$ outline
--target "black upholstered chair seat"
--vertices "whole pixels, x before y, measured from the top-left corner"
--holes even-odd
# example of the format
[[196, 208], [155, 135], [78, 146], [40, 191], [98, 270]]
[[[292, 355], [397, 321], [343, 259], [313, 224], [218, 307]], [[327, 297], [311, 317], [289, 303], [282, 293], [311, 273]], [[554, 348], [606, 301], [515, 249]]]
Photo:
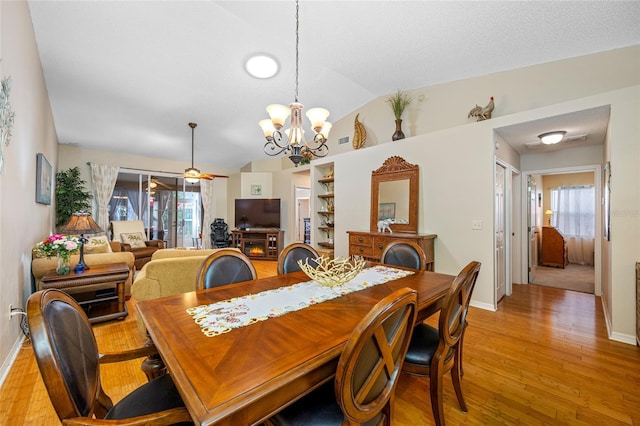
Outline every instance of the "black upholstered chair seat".
[[[414, 329], [407, 353], [405, 357], [405, 362], [417, 365], [422, 365], [428, 368], [439, 344], [439, 331], [435, 328], [423, 323], [419, 323]], [[447, 355], [447, 359], [455, 354], [451, 349]]]
[[170, 376], [171, 375], [163, 375], [141, 386], [126, 396], [115, 405], [111, 409], [106, 415], [105, 419], [115, 420], [141, 416], [179, 407], [184, 407], [184, 404]]
[[[344, 415], [336, 400], [334, 385], [334, 381], [329, 381], [316, 390], [297, 401], [296, 403], [286, 408], [271, 418], [271, 421], [279, 426], [298, 426], [303, 425], [326, 426], [341, 426], [344, 421]], [[362, 424], [366, 426], [379, 424], [382, 415], [378, 414], [374, 419]]]

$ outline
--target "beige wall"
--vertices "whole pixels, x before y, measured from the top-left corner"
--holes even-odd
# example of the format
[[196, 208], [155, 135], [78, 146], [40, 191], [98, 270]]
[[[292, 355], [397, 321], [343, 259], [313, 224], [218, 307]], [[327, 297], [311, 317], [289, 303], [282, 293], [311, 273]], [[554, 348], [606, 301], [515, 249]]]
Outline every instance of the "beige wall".
[[0, 6], [0, 68], [2, 77], [8, 76], [12, 77], [12, 88], [9, 99], [16, 115], [10, 144], [4, 147], [5, 159], [5, 171], [0, 176], [0, 302], [2, 312], [0, 316], [0, 383], [18, 349], [22, 335], [19, 326], [20, 316], [9, 320], [8, 305], [23, 308], [27, 297], [31, 292], [31, 249], [35, 244], [49, 235], [53, 229], [55, 213], [52, 205], [35, 204], [36, 153], [43, 153], [54, 168], [57, 164], [57, 141], [47, 93], [38, 55], [28, 7], [26, 1], [1, 1]]
[[[493, 175], [495, 156], [494, 128], [605, 105], [612, 105], [607, 158], [611, 160], [615, 190], [612, 196], [612, 241], [604, 248], [611, 262], [602, 268], [607, 274], [608, 290], [603, 296], [610, 333], [615, 339], [627, 341], [635, 330], [635, 296], [633, 265], [640, 257], [640, 177], [638, 173], [640, 158], [640, 46], [622, 49], [530, 67], [411, 91], [417, 96], [425, 95], [408, 109], [403, 128], [409, 138], [396, 142], [389, 141], [394, 130], [393, 116], [383, 97], [375, 99], [335, 123], [329, 141], [331, 156], [295, 170], [287, 158], [274, 158], [246, 166], [242, 171], [273, 172], [273, 196], [282, 198], [283, 224], [287, 236], [293, 235], [293, 173], [308, 169], [314, 182], [316, 165], [331, 162], [335, 163], [336, 255], [347, 255], [347, 230], [369, 229], [370, 173], [393, 154], [420, 165], [420, 199], [419, 232], [439, 234], [436, 243], [436, 270], [456, 274], [469, 260], [476, 259], [483, 263], [473, 301], [474, 305], [492, 309], [495, 305], [493, 282]], [[7, 170], [0, 177], [0, 267], [0, 307], [10, 303], [22, 306], [30, 290], [30, 249], [36, 242], [51, 232], [54, 221], [53, 207], [34, 203], [36, 152], [44, 153], [56, 170], [79, 165], [88, 182], [88, 161], [125, 167], [182, 173], [188, 163], [98, 151], [77, 150], [66, 144], [56, 151], [56, 137], [26, 1], [0, 2], [2, 75], [12, 75], [14, 83], [11, 99], [16, 113], [13, 141], [7, 149]], [[581, 151], [573, 158], [520, 158], [522, 171], [546, 167], [550, 161], [561, 167], [571, 164], [594, 164], [594, 152]], [[17, 322], [0, 322], [0, 358], [4, 369], [19, 338]], [[370, 136], [364, 149], [353, 151], [351, 144], [335, 145], [338, 138], [353, 135], [353, 120], [358, 112]], [[208, 172], [230, 175], [226, 184], [228, 201], [242, 194], [240, 171], [195, 165]], [[476, 104], [485, 104], [490, 96], [497, 98], [493, 119], [476, 123], [467, 118], [468, 111]], [[482, 220], [483, 231], [471, 231], [471, 220]]]

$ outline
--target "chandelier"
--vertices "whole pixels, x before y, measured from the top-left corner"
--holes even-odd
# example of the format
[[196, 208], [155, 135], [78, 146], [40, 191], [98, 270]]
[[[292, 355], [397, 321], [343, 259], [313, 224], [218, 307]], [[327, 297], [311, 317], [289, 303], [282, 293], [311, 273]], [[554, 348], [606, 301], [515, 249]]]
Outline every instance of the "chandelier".
[[[270, 119], [260, 120], [259, 125], [263, 131], [266, 141], [264, 148], [266, 155], [275, 156], [284, 153], [290, 153], [289, 158], [297, 167], [304, 158], [323, 157], [328, 154], [327, 139], [332, 124], [325, 121], [329, 115], [329, 111], [323, 108], [313, 108], [307, 111], [306, 115], [311, 122], [314, 133], [313, 142], [309, 144], [304, 139], [302, 112], [304, 106], [298, 100], [299, 50], [299, 1], [296, 0], [296, 25], [295, 100], [287, 107], [283, 105], [273, 104], [267, 106], [266, 111], [270, 114]], [[281, 131], [285, 121], [291, 115], [290, 128], [284, 131], [286, 138]]]

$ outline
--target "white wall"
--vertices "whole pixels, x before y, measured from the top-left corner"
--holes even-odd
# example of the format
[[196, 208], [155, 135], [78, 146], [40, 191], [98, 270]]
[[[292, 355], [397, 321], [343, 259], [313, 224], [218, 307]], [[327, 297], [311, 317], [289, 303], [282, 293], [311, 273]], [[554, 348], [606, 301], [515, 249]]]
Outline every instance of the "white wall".
[[[330, 156], [335, 165], [335, 246], [336, 255], [344, 256], [348, 254], [347, 230], [368, 230], [369, 224], [371, 171], [377, 168], [391, 155], [400, 155], [408, 161], [420, 165], [420, 198], [419, 233], [436, 233], [436, 271], [455, 274], [470, 260], [479, 260], [483, 264], [472, 302], [478, 306], [495, 307], [493, 287], [493, 159], [494, 151], [493, 128], [501, 127], [604, 105], [611, 105], [611, 132], [612, 170], [617, 170], [624, 189], [618, 192], [617, 198], [612, 195], [612, 227], [617, 228], [611, 248], [611, 295], [603, 294], [603, 303], [611, 303], [611, 312], [608, 313], [612, 337], [618, 340], [629, 342], [635, 331], [634, 263], [640, 258], [640, 231], [638, 221], [640, 185], [637, 169], [640, 158], [639, 146], [640, 132], [638, 121], [639, 86], [618, 90], [519, 113], [421, 135], [394, 142]], [[522, 156], [521, 161], [522, 171], [597, 164], [602, 162], [602, 146], [576, 149], [554, 156]], [[471, 220], [480, 220], [485, 224], [482, 231], [471, 231]]]
[[10, 144], [4, 147], [5, 159], [5, 171], [0, 176], [0, 378], [0, 385], [21, 342], [22, 333], [19, 328], [19, 317], [9, 320], [9, 304], [22, 308], [31, 291], [31, 249], [38, 242], [50, 234], [54, 227], [55, 213], [52, 205], [35, 204], [36, 153], [43, 153], [55, 169], [57, 162], [57, 141], [47, 93], [39, 59], [28, 7], [26, 1], [1, 1], [0, 6], [0, 68], [2, 77], [10, 76], [13, 83], [9, 99], [16, 115]]

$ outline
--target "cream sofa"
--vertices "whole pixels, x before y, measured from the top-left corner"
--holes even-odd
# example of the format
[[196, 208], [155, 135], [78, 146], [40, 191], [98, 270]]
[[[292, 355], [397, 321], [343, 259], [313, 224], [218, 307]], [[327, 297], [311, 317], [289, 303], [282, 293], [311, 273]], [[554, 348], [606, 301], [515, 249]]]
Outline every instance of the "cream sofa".
[[[198, 274], [201, 266], [207, 257], [220, 249], [189, 250], [173, 249], [163, 249], [154, 253], [151, 260], [138, 273], [131, 288], [131, 295], [137, 301], [141, 301], [163, 297], [194, 291]], [[145, 334], [145, 327], [138, 316], [138, 325], [141, 331]]]
[[[102, 253], [84, 254], [84, 260], [87, 265], [122, 263], [126, 263], [130, 270], [129, 277], [125, 283], [125, 295], [129, 297], [135, 271], [135, 258], [132, 252], [120, 252], [120, 244], [116, 242], [110, 244], [113, 252]], [[35, 291], [42, 290], [41, 278], [49, 271], [56, 269], [57, 263], [57, 259], [53, 257], [49, 259], [45, 257], [33, 257], [31, 267], [35, 285]], [[79, 255], [75, 254], [69, 258], [72, 270], [79, 261]]]

